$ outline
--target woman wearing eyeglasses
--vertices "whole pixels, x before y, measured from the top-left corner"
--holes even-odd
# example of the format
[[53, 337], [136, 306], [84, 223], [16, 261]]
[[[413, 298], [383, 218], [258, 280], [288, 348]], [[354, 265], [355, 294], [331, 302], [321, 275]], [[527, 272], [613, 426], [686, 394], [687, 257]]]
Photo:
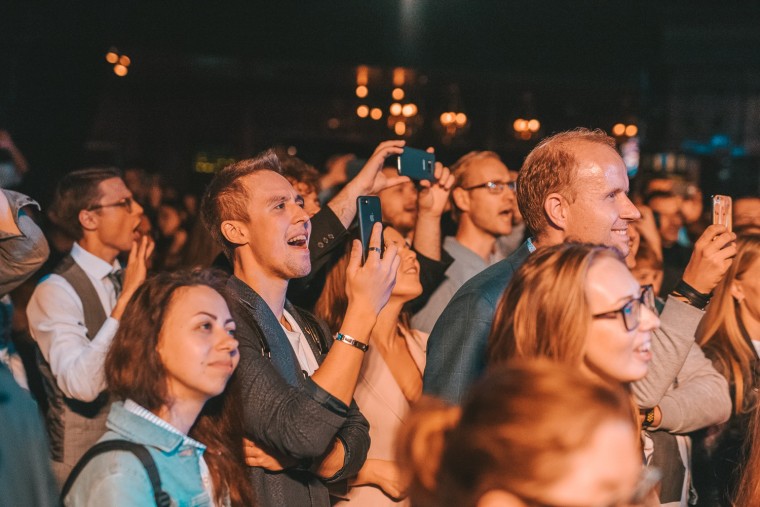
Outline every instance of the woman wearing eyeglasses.
[[614, 383], [627, 384], [645, 377], [651, 358], [651, 332], [660, 326], [654, 307], [654, 296], [651, 286], [640, 287], [615, 249], [581, 244], [563, 244], [534, 252], [516, 274], [503, 296], [497, 308], [488, 347], [488, 359], [491, 364], [502, 363], [515, 357], [546, 357], [576, 366], [587, 374]]
[[715, 370], [696, 344], [692, 343], [685, 360], [668, 347], [666, 332], [657, 332], [660, 322], [655, 312], [653, 292], [649, 286], [641, 288], [615, 249], [593, 245], [566, 243], [539, 250], [532, 254], [516, 274], [499, 303], [489, 340], [488, 357], [491, 364], [502, 363], [513, 357], [548, 357], [556, 361], [573, 365], [590, 376], [621, 384], [637, 392], [650, 378], [642, 381], [650, 368], [652, 342], [657, 339], [663, 354], [655, 358], [656, 366], [649, 375], [664, 380], [666, 384], [655, 406], [639, 407], [642, 428], [646, 430], [644, 448], [647, 464], [657, 466], [664, 471], [660, 500], [665, 507], [684, 505], [690, 496], [690, 442], [682, 434], [725, 420], [725, 380]]

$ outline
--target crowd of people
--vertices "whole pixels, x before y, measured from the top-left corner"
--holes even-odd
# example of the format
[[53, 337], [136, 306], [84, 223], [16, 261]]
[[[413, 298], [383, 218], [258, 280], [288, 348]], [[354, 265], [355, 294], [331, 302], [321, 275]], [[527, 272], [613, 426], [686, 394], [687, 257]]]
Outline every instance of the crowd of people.
[[[392, 166], [406, 142], [382, 141], [354, 176], [349, 155], [332, 157], [323, 171], [275, 149], [232, 163], [214, 175], [201, 195], [184, 195], [138, 169], [83, 168], [58, 180], [53, 200], [44, 212], [32, 197], [0, 188], [0, 427], [0, 503], [9, 505], [420, 506], [523, 507], [648, 506], [752, 507], [760, 503], [760, 195], [734, 196], [733, 229], [709, 222], [699, 187], [673, 178], [648, 178], [634, 191], [614, 140], [601, 131], [580, 128], [543, 138], [514, 171], [493, 151], [473, 151], [448, 164], [436, 161], [432, 180], [411, 180]], [[379, 195], [383, 217], [363, 245], [356, 228], [358, 197]]]

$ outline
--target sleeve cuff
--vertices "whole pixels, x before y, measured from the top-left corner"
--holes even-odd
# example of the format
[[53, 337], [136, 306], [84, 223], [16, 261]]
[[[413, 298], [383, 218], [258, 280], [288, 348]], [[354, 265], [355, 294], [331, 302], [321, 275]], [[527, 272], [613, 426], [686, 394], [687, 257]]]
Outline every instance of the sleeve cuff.
[[119, 321], [110, 316], [106, 318], [106, 319], [96, 335], [91, 341], [92, 347], [107, 351], [119, 326]]
[[[324, 483], [336, 483], [342, 480], [342, 475], [346, 469], [351, 458], [350, 451], [348, 446], [343, 438], [340, 434], [336, 434], [336, 438], [340, 442], [344, 449], [344, 461], [343, 465], [332, 477], [324, 479]], [[346, 484], [347, 487], [347, 481]], [[346, 491], [347, 494], [347, 488]]]
[[348, 415], [348, 411], [349, 407], [339, 399], [333, 396], [314, 382], [308, 377], [303, 383], [305, 390], [311, 398], [334, 414], [341, 417], [346, 418]]

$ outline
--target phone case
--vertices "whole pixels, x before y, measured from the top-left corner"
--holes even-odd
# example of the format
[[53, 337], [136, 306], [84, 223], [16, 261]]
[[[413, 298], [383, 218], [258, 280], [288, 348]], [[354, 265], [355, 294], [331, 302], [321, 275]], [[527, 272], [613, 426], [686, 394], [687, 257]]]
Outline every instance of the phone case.
[[712, 223], [724, 225], [728, 230], [729, 232], [732, 231], [732, 199], [730, 196], [722, 195], [714, 195], [712, 198]]
[[413, 148], [405, 147], [402, 154], [398, 158], [398, 173], [403, 176], [407, 176], [414, 180], [434, 180], [435, 155], [426, 151]]
[[[374, 223], [382, 221], [380, 198], [376, 196], [359, 196], [357, 199], [357, 212], [359, 225], [360, 237], [362, 245], [362, 262], [366, 262], [371, 234]], [[381, 235], [381, 256], [383, 249], [383, 240]]]

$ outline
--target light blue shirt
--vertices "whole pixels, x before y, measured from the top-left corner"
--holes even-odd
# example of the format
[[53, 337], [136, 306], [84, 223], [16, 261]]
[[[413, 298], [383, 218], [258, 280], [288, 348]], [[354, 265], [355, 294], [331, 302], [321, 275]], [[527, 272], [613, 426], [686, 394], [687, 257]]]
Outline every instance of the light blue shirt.
[[[213, 504], [203, 479], [205, 465], [202, 458], [206, 446], [185, 435], [164, 421], [159, 419], [160, 423], [146, 416], [145, 412], [158, 419], [143, 408], [128, 399], [127, 406], [122, 402], [113, 402], [106, 423], [108, 430], [99, 441], [122, 439], [145, 445], [155, 462], [159, 473], [163, 490], [171, 497], [173, 506], [209, 506]], [[93, 457], [76, 480], [64, 502], [67, 507], [80, 506], [143, 506], [155, 505], [152, 486], [142, 463], [132, 453], [124, 451], [112, 451]]]

